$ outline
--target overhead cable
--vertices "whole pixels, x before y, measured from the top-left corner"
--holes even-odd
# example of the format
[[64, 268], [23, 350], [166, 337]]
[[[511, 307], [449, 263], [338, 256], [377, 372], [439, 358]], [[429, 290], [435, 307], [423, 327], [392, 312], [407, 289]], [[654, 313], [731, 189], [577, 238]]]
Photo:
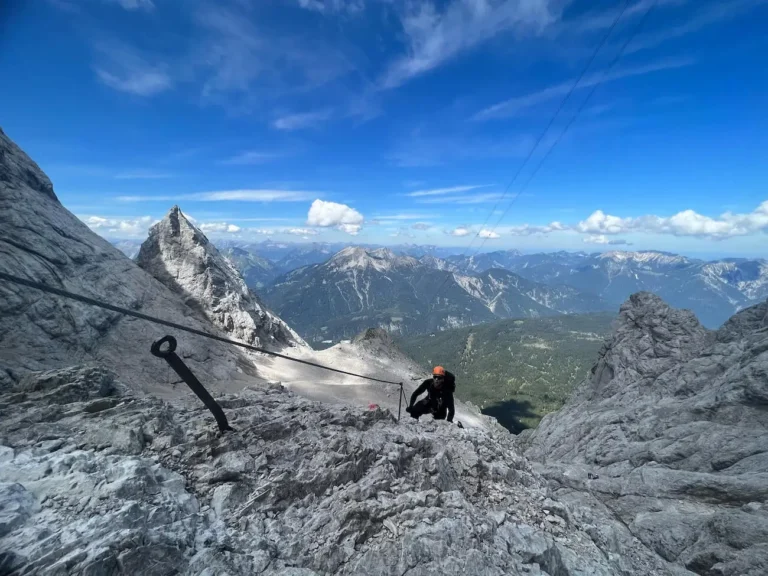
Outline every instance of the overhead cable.
[[41, 283], [0, 272], [0, 279], [62, 297], [73, 300], [157, 324], [173, 328], [227, 344], [233, 345], [253, 351], [333, 372], [368, 380], [387, 384], [402, 385], [401, 383], [367, 376], [292, 357], [269, 350], [219, 336], [197, 329], [137, 312], [88, 297], [70, 292]]
[[[540, 134], [534, 144], [500, 197], [491, 210], [482, 225], [460, 257], [461, 259], [465, 256], [481, 233], [524, 169], [543, 140], [545, 136], [591, 66], [629, 6], [630, 0], [626, 0], [621, 10], [618, 14], [572, 86], [560, 103], [544, 129]], [[428, 305], [436, 297], [453, 273], [449, 270], [447, 275], [432, 297], [427, 300]], [[479, 248], [472, 257], [476, 256], [490, 235], [486, 235]]]

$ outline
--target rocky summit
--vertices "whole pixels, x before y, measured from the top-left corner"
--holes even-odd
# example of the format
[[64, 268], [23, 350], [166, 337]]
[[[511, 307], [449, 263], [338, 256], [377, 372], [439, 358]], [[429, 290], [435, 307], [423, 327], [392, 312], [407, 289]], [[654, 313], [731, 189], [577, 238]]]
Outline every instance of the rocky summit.
[[301, 337], [274, 314], [250, 291], [242, 277], [232, 264], [182, 212], [178, 206], [174, 206], [164, 219], [151, 228], [148, 239], [143, 243], [136, 259], [138, 265], [170, 289], [183, 296], [188, 305], [199, 308], [211, 321], [227, 334], [250, 345], [279, 350], [286, 347], [308, 347]]
[[551, 482], [555, 496], [577, 508], [602, 509], [610, 520], [594, 534], [596, 541], [615, 554], [625, 555], [616, 534], [638, 540], [660, 557], [691, 572], [704, 575], [763, 575], [768, 573], [768, 319], [768, 301], [738, 313], [716, 332], [704, 329], [691, 312], [672, 309], [650, 292], [633, 295], [622, 307], [616, 331], [603, 348], [592, 373], [560, 412], [546, 416], [528, 439], [525, 433], [519, 440], [536, 466]]
[[209, 413], [199, 404], [171, 405], [155, 398], [124, 396], [124, 388], [107, 370], [77, 367], [30, 375], [10, 393], [0, 397], [0, 574], [147, 574], [382, 575], [594, 575], [667, 573], [667, 564], [631, 541], [621, 555], [631, 555], [633, 572], [622, 571], [623, 556], [603, 553], [593, 540], [604, 521], [552, 499], [546, 483], [514, 448], [507, 434], [457, 428], [443, 421], [396, 422], [388, 412], [310, 402], [280, 388], [254, 387], [218, 399], [235, 431], [219, 434]]

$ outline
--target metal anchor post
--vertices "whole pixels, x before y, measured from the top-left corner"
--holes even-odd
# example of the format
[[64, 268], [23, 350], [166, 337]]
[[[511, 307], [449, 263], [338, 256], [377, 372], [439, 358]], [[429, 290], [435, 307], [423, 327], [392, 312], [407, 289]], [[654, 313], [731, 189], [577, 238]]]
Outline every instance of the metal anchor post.
[[[153, 343], [151, 347], [151, 352], [154, 356], [164, 359], [177, 374], [201, 400], [211, 412], [216, 420], [220, 431], [234, 431], [229, 425], [223, 410], [199, 381], [192, 372], [175, 352], [177, 345], [177, 340], [172, 336], [168, 335], [163, 338]], [[163, 348], [165, 344], [167, 347]]]

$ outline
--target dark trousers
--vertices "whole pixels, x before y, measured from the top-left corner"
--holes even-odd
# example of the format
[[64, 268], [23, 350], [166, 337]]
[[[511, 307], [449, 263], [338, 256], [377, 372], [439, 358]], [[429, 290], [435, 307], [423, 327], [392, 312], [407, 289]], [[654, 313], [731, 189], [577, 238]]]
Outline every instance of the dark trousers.
[[447, 409], [443, 408], [440, 410], [430, 402], [428, 398], [422, 400], [415, 403], [410, 412], [411, 416], [416, 419], [423, 415], [432, 413], [435, 419], [445, 419], [447, 415]]

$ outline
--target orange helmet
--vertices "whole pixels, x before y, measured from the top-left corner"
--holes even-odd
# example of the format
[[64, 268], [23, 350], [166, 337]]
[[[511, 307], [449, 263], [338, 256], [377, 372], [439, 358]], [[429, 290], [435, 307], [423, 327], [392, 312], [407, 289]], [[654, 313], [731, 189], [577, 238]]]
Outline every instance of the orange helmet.
[[444, 368], [441, 366], [435, 366], [432, 373], [436, 376], [445, 376], [446, 372]]

